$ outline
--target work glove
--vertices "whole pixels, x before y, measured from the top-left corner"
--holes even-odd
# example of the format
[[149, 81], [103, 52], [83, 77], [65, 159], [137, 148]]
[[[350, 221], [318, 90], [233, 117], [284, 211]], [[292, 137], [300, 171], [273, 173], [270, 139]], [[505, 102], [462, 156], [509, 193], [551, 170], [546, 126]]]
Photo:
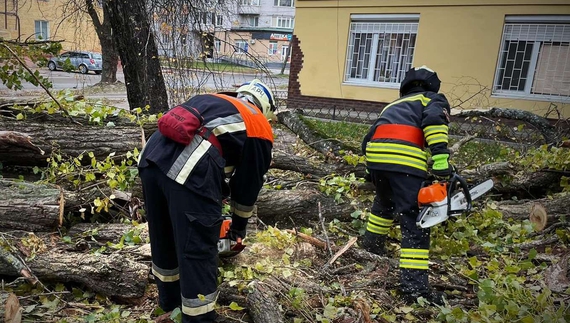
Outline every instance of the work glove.
[[450, 178], [456, 169], [450, 164], [448, 160], [449, 158], [449, 154], [440, 154], [432, 156], [433, 163], [431, 173], [436, 179], [441, 180], [446, 180]]
[[228, 236], [231, 240], [236, 241], [239, 239], [243, 240], [246, 236], [248, 219], [232, 214], [232, 222], [230, 226], [230, 228], [228, 232]]

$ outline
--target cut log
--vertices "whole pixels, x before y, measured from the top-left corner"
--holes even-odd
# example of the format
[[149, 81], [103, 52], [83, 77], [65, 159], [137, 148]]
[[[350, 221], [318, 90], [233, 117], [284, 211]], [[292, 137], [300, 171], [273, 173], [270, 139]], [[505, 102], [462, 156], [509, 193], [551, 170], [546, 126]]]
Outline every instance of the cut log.
[[0, 179], [0, 207], [0, 228], [33, 231], [50, 231], [61, 226], [63, 219], [64, 198], [62, 190], [55, 186], [51, 185], [35, 184], [27, 182]]
[[[118, 253], [103, 255], [64, 252], [56, 249], [49, 249], [48, 251], [38, 254], [32, 259], [27, 261], [27, 265], [39, 280], [44, 281], [70, 282], [83, 284], [96, 292], [120, 301], [128, 301], [142, 297], [148, 284], [149, 267], [144, 264], [138, 263]], [[0, 261], [0, 275], [17, 276], [20, 274], [12, 266]]]
[[524, 220], [528, 219], [533, 209], [538, 207], [543, 208], [547, 215], [547, 227], [557, 222], [560, 217], [570, 215], [570, 211], [568, 207], [570, 204], [570, 195], [563, 195], [557, 196], [551, 199], [549, 198], [545, 198], [533, 200], [519, 200], [517, 201], [511, 200], [496, 202], [497, 210], [502, 212], [504, 217], [519, 220]]

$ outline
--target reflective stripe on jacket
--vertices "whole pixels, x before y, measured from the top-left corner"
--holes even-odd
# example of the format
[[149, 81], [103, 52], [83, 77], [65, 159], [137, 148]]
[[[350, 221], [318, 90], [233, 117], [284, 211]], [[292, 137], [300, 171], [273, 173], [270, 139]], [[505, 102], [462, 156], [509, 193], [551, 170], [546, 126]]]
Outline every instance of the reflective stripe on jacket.
[[178, 183], [187, 187], [199, 194], [206, 194], [204, 184], [210, 181], [223, 181], [223, 178], [213, 179], [209, 177], [208, 167], [223, 167], [231, 177], [230, 182], [232, 203], [240, 205], [242, 209], [252, 208], [263, 184], [263, 176], [269, 169], [273, 139], [272, 128], [266, 118], [257, 107], [246, 102], [226, 94], [206, 94], [193, 97], [183, 104], [196, 108], [204, 119], [204, 127], [217, 138], [222, 148], [223, 157], [211, 143], [200, 136], [195, 136], [192, 142], [186, 146], [177, 143], [163, 136], [157, 131], [152, 135], [141, 153], [138, 166], [142, 168], [148, 166], [149, 162], [156, 164], [167, 176]]
[[444, 95], [431, 92], [416, 92], [400, 98], [386, 106], [363, 140], [362, 149], [367, 161], [367, 167], [371, 169], [400, 172], [420, 176], [427, 176], [427, 154], [423, 146], [427, 146], [433, 155], [437, 154], [448, 153], [448, 124], [449, 104]]

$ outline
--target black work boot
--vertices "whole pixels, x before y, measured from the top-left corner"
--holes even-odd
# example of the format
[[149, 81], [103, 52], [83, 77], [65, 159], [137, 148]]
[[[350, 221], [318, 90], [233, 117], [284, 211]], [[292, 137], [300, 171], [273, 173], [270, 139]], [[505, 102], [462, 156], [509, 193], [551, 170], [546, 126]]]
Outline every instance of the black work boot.
[[425, 292], [408, 293], [402, 292], [399, 293], [400, 298], [408, 305], [413, 305], [411, 304], [417, 303], [418, 298], [422, 297], [428, 302], [434, 305], [445, 305], [444, 300], [445, 294], [441, 292], [433, 290], [429, 290]]
[[386, 244], [386, 235], [382, 235], [373, 233], [372, 232], [366, 231], [364, 235], [360, 237], [359, 241], [359, 245], [364, 249], [371, 253], [381, 256], [386, 256], [385, 242]]

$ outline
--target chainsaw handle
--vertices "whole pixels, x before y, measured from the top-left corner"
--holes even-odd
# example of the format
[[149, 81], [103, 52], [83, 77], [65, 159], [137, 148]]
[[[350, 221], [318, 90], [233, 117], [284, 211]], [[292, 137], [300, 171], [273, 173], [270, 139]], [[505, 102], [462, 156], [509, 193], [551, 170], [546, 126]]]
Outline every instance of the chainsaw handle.
[[[462, 190], [466, 200], [467, 204], [465, 211], [465, 212], [469, 212], [471, 210], [472, 204], [472, 200], [468, 185], [464, 178], [460, 176], [456, 173], [453, 173], [452, 177], [449, 180], [448, 195], [448, 199], [450, 199], [453, 191], [455, 190], [457, 185], [456, 183], [459, 182], [459, 184]], [[451, 208], [451, 203], [448, 204], [448, 209], [449, 213], [454, 210], [449, 209]]]

